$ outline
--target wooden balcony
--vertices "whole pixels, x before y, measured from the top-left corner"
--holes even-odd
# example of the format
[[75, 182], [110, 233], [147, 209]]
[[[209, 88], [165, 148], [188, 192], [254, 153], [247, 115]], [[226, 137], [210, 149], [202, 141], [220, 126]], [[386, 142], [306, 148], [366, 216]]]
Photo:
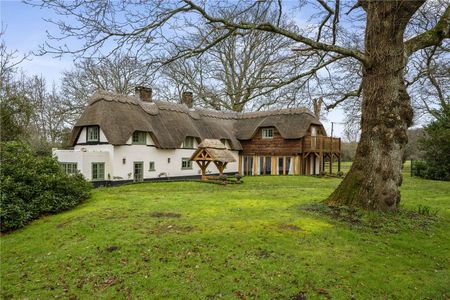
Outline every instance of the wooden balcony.
[[340, 153], [341, 147], [341, 138], [334, 138], [323, 136], [305, 136], [303, 140], [303, 153], [310, 152], [319, 152]]

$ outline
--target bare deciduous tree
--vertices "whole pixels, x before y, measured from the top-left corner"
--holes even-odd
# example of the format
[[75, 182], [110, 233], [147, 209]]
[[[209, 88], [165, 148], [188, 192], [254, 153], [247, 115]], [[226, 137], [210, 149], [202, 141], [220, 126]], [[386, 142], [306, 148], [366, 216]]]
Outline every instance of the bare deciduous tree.
[[65, 105], [71, 109], [72, 115], [67, 121], [71, 123], [75, 122], [87, 103], [91, 95], [97, 90], [103, 90], [126, 95], [133, 94], [135, 86], [144, 85], [151, 85], [154, 80], [154, 75], [150, 73], [149, 68], [136, 57], [122, 54], [118, 52], [106, 57], [85, 59], [75, 62], [73, 70], [67, 71], [63, 74], [62, 85], [62, 93], [64, 96]]
[[[338, 0], [332, 1], [320, 0], [312, 2], [322, 14], [312, 14], [321, 18], [315, 25], [298, 28], [286, 27], [281, 20], [287, 8], [279, 1], [243, 1], [241, 6], [227, 1], [199, 3], [190, 0], [176, 1], [153, 1], [149, 3], [127, 1], [117, 4], [113, 2], [91, 1], [69, 3], [58, 0], [41, 0], [41, 5], [55, 9], [60, 14], [74, 16], [78, 26], [66, 26], [64, 21], [56, 22], [65, 38], [84, 37], [85, 45], [77, 49], [70, 49], [56, 42], [43, 49], [45, 53], [63, 54], [68, 53], [78, 55], [97, 52], [111, 40], [117, 48], [136, 48], [150, 57], [155, 50], [163, 52], [167, 45], [178, 45], [177, 54], [163, 58], [166, 62], [200, 55], [233, 36], [238, 31], [246, 32], [257, 31], [278, 35], [298, 44], [297, 54], [312, 63], [308, 68], [285, 79], [294, 81], [307, 78], [314, 81], [320, 79], [319, 71], [329, 73], [331, 78], [347, 77], [339, 72], [340, 65], [354, 66], [360, 73], [361, 86], [356, 81], [339, 99], [362, 95], [361, 116], [361, 136], [354, 162], [349, 173], [328, 199], [328, 203], [381, 210], [397, 210], [400, 200], [399, 187], [402, 181], [401, 171], [407, 137], [406, 131], [413, 121], [413, 111], [405, 80], [405, 71], [410, 57], [421, 51], [442, 44], [444, 40], [450, 37], [450, 6], [444, 2], [436, 11], [437, 21], [427, 23], [419, 33], [412, 34], [407, 30], [415, 25], [414, 21], [427, 4], [422, 0], [400, 1], [359, 0], [343, 14], [344, 5]], [[277, 13], [276, 21], [244, 20], [221, 16], [218, 12], [222, 9], [234, 8], [234, 16], [242, 15], [256, 7], [262, 10], [274, 9]], [[187, 45], [182, 41], [196, 23], [207, 23], [212, 29], [204, 35], [214, 38], [200, 40], [194, 45]], [[337, 81], [330, 83], [330, 88], [337, 90], [346, 87]], [[350, 26], [346, 24], [354, 14], [358, 15]], [[356, 36], [364, 36], [364, 43], [359, 43]]]
[[[178, 86], [180, 90], [188, 89], [193, 91], [199, 103], [203, 106], [240, 112], [246, 108], [256, 110], [293, 99], [292, 94], [298, 82], [288, 80], [292, 74], [298, 74], [302, 61], [290, 50], [293, 45], [292, 41], [282, 36], [267, 32], [255, 31], [235, 30], [233, 34], [215, 45], [200, 56], [178, 59], [165, 66], [164, 73], [172, 84]], [[209, 23], [195, 27], [195, 31], [183, 46], [175, 45], [171, 53], [173, 57], [177, 57], [185, 48], [192, 48], [203, 41], [210, 43], [225, 33], [227, 29], [219, 29]], [[234, 17], [234, 10], [228, 9], [221, 10], [220, 17], [232, 19], [237, 23], [257, 18], [263, 21], [276, 21], [276, 15], [273, 10], [263, 10], [255, 8]]]

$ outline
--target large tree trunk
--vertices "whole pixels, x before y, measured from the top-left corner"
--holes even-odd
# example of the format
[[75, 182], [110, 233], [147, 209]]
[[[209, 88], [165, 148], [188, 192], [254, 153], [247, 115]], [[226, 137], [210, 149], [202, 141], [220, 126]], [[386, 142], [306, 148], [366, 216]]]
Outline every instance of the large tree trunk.
[[367, 19], [365, 39], [365, 51], [370, 60], [370, 65], [363, 68], [363, 95], [361, 129], [361, 137], [353, 164], [350, 171], [338, 187], [326, 201], [330, 204], [337, 205], [343, 205], [375, 210], [396, 210], [400, 201], [400, 195], [399, 188], [402, 182], [402, 168], [404, 151], [407, 140], [407, 129], [411, 125], [413, 114], [409, 98], [404, 83], [404, 68], [406, 64], [406, 60], [403, 37], [406, 24], [424, 1], [366, 1], [363, 6], [367, 13]]

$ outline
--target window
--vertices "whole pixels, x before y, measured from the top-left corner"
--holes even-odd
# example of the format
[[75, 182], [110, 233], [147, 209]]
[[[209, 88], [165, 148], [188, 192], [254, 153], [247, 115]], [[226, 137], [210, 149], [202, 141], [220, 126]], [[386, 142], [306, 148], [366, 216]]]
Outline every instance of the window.
[[149, 171], [155, 171], [155, 162], [151, 161], [150, 163], [149, 161]]
[[77, 172], [77, 163], [60, 163], [60, 165], [63, 170], [66, 174], [76, 174]]
[[266, 159], [266, 163], [265, 172], [266, 175], [271, 175], [272, 173], [272, 157], [270, 156], [268, 156], [264, 159]]
[[273, 137], [273, 129], [271, 128], [265, 128], [267, 129], [262, 129], [262, 138], [265, 139], [272, 139]]
[[253, 156], [244, 156], [243, 163], [243, 168], [244, 166], [243, 172], [244, 170], [244, 175], [249, 176], [253, 175]]
[[104, 180], [105, 176], [105, 163], [92, 163], [92, 179], [93, 181], [100, 180]]
[[193, 147], [194, 149], [194, 137], [186, 137], [185, 141], [183, 142], [183, 146], [181, 147], [186, 148], [192, 149]]
[[219, 140], [223, 143], [222, 144], [226, 146], [226, 139], [221, 139]]
[[285, 167], [284, 163], [285, 163], [284, 157], [278, 157], [278, 175], [283, 175], [284, 173], [284, 169], [285, 171], [284, 167]]
[[192, 169], [192, 160], [191, 162], [190, 158], [182, 158], [182, 169]]
[[259, 166], [260, 171], [260, 175], [271, 175], [271, 165], [272, 157], [270, 156], [266, 157], [260, 157]]
[[285, 174], [290, 175], [294, 174], [293, 173], [294, 162], [291, 157], [286, 157], [286, 167]]
[[91, 126], [87, 127], [87, 136], [86, 141], [89, 142], [99, 142], [99, 127], [97, 126]]
[[138, 144], [145, 145], [146, 143], [146, 132], [139, 131], [135, 131], [133, 134], [132, 139], [132, 143], [134, 144]]

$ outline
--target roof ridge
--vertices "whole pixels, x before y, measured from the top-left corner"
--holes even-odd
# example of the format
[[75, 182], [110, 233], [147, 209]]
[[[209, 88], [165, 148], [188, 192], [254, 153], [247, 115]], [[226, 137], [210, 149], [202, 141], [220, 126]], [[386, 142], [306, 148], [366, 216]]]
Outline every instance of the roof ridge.
[[[201, 116], [220, 119], [232, 119], [236, 120], [243, 119], [248, 119], [271, 116], [277, 115], [300, 114], [308, 114], [315, 118], [316, 116], [308, 109], [303, 107], [293, 108], [283, 108], [274, 110], [264, 111], [239, 112], [227, 111], [223, 111], [211, 109], [199, 108], [195, 108], [191, 111], [186, 105], [186, 104], [167, 101], [157, 100], [149, 102], [139, 100], [136, 95], [125, 95], [98, 89], [91, 97], [91, 99], [88, 104], [91, 105], [98, 101], [103, 100], [111, 102], [128, 103], [128, 104], [139, 105], [143, 110], [152, 115], [157, 114], [158, 110], [174, 111], [188, 114], [192, 119], [197, 119], [197, 113]], [[149, 110], [149, 107], [152, 102], [156, 106], [154, 110]]]
[[138, 103], [136, 97], [134, 96], [125, 95], [111, 92], [99, 89], [95, 91], [90, 100], [88, 104], [88, 105], [92, 105], [98, 101], [103, 100], [110, 102], [117, 102], [138, 105]]

